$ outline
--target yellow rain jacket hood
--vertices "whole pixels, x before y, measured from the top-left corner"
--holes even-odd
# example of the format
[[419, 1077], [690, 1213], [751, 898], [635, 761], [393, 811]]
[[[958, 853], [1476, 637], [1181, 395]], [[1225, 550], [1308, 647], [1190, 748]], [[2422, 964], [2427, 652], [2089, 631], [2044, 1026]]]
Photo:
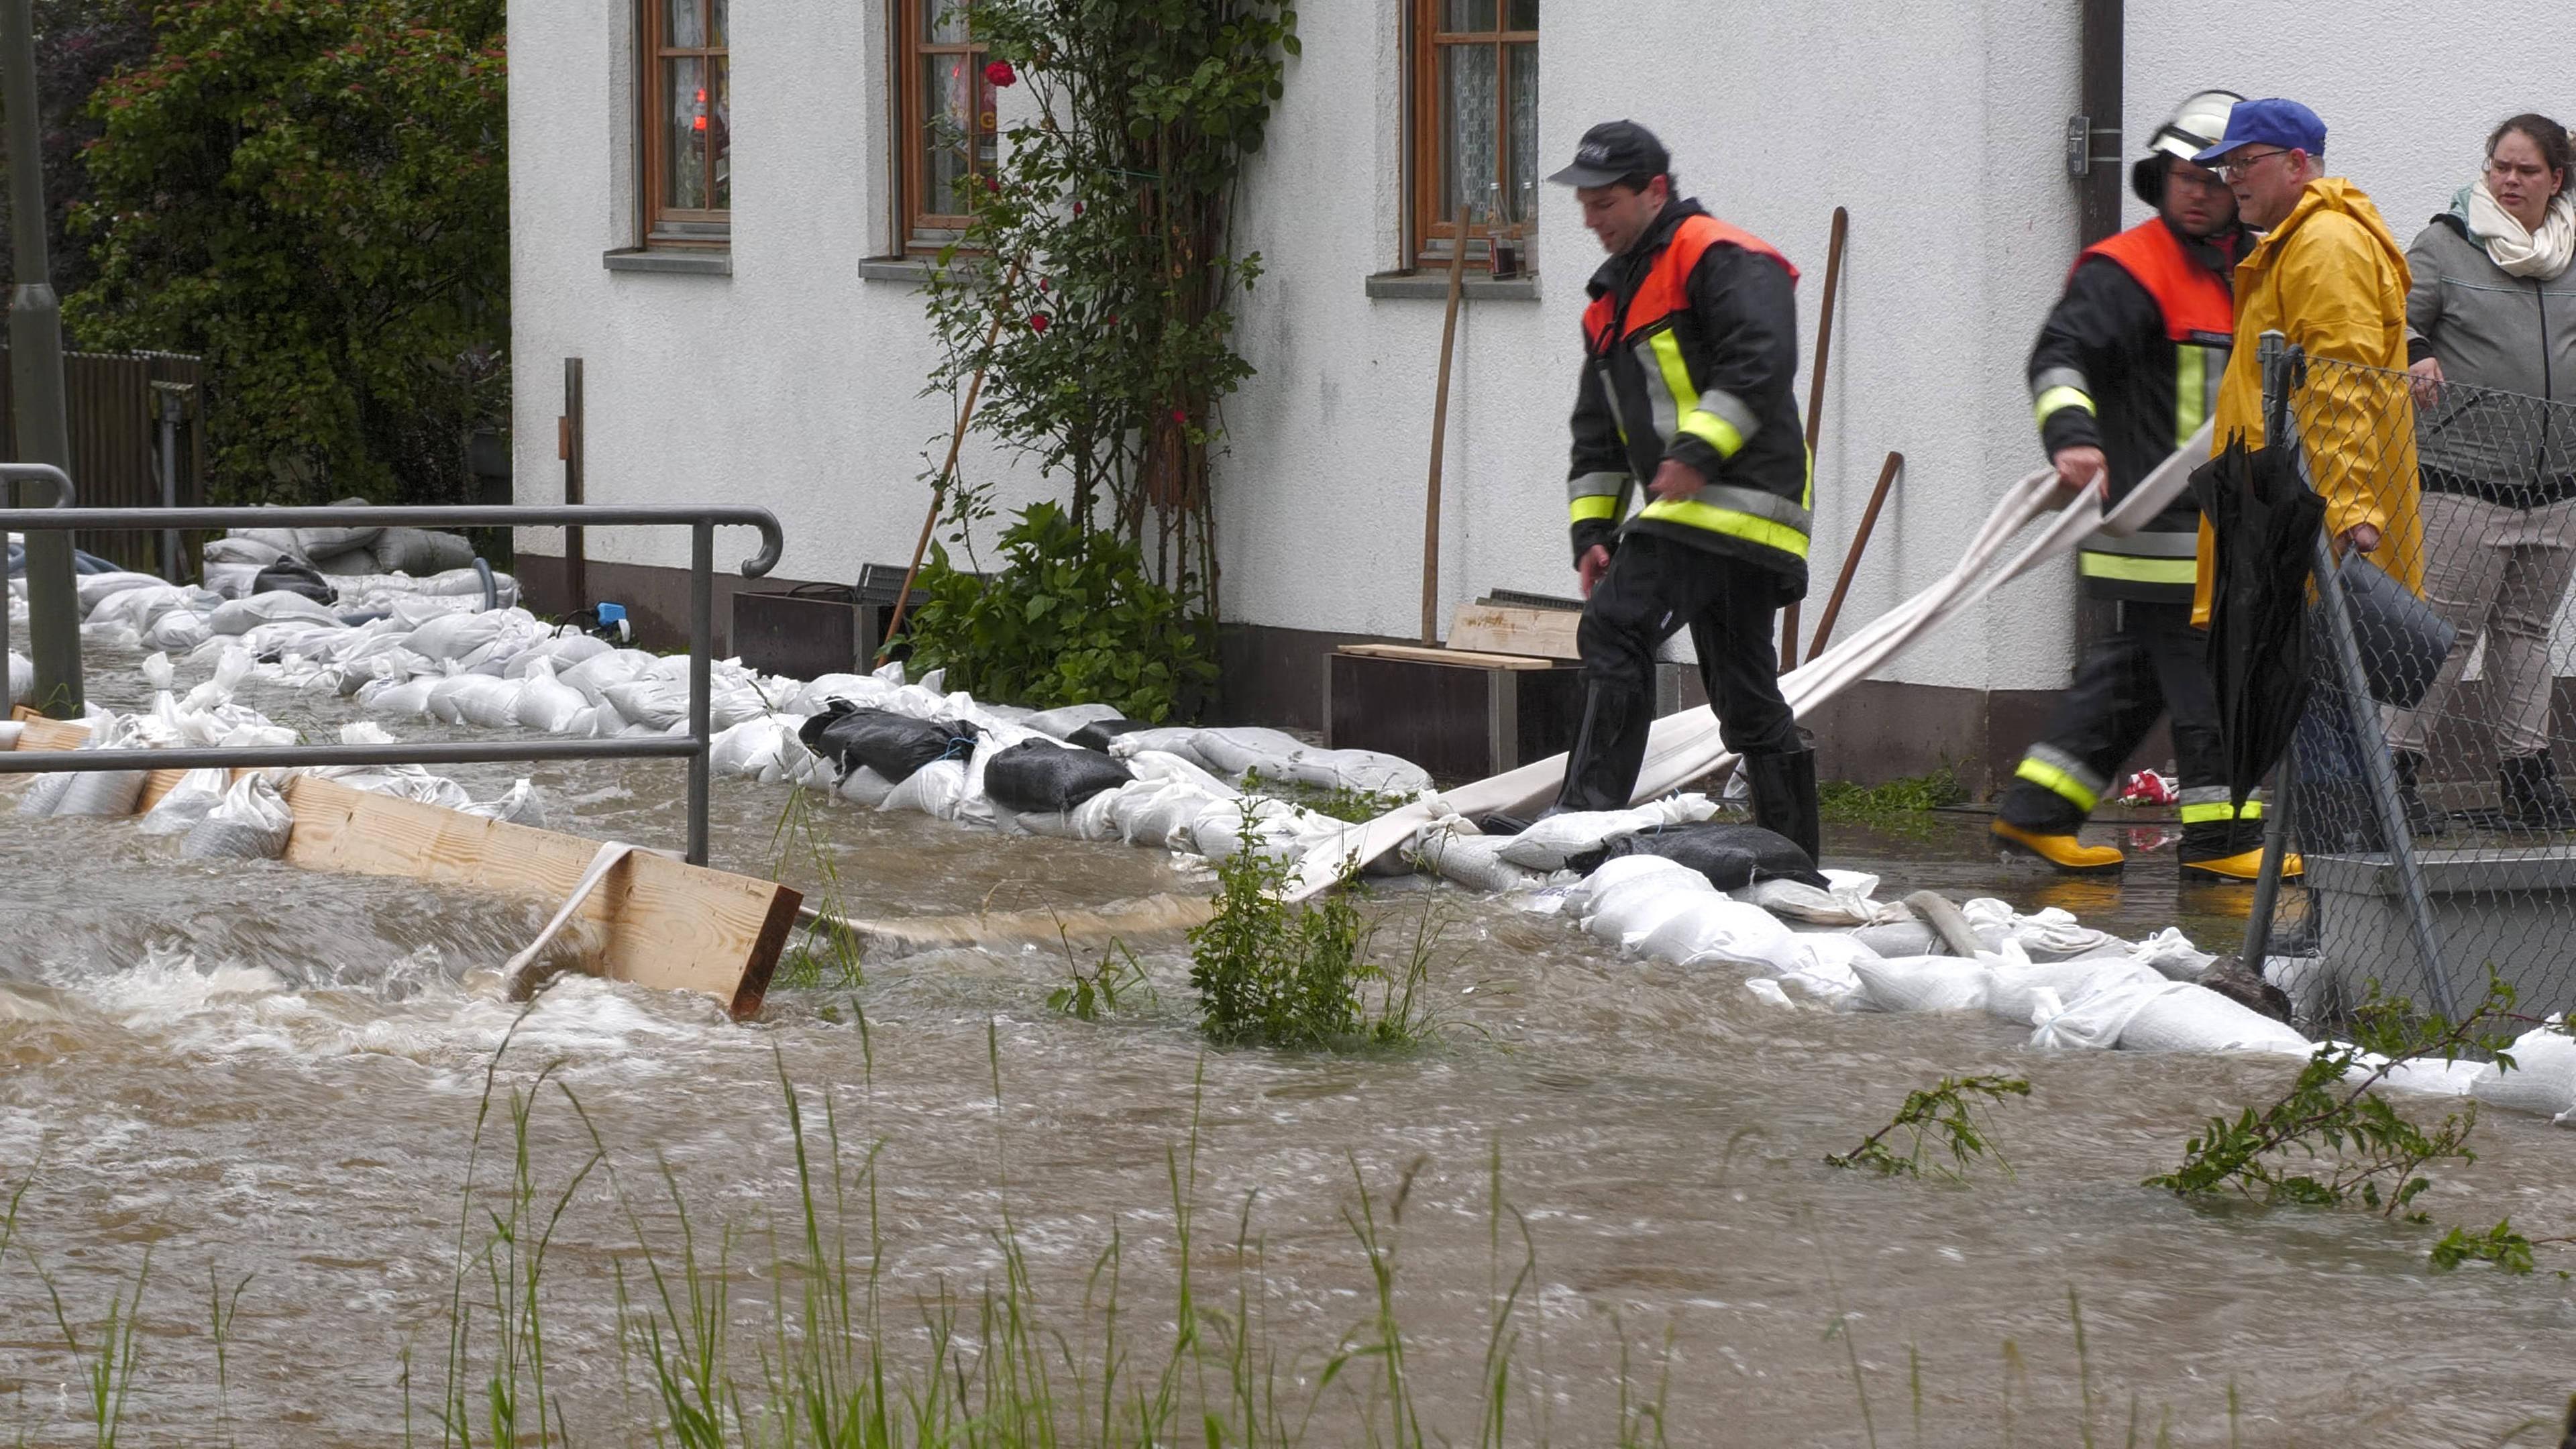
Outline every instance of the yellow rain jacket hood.
[[[2366, 194], [2341, 177], [2312, 181], [2289, 216], [2252, 248], [2235, 269], [2235, 343], [2215, 407], [2214, 452], [2240, 432], [2250, 448], [2265, 443], [2259, 341], [2264, 331], [2280, 331], [2312, 361], [2306, 385], [2293, 393], [2292, 410], [2307, 448], [2311, 479], [2326, 503], [2326, 528], [2336, 537], [2362, 522], [2375, 525], [2383, 536], [2373, 562], [2421, 594], [2422, 544], [2414, 421], [2406, 376], [2406, 301], [2411, 280], [2405, 253]], [[2200, 527], [2193, 621], [2205, 627], [2209, 619], [2213, 572], [2212, 534], [2205, 518]]]

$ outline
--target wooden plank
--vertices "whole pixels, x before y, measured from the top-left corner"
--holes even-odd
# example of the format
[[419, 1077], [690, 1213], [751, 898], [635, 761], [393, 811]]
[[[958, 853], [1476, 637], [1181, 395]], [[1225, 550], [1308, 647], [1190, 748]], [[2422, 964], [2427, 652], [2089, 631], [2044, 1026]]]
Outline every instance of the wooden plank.
[[[639, 850], [617, 865], [577, 912], [600, 945], [585, 967], [596, 975], [660, 989], [700, 991], [723, 1000], [737, 1020], [756, 1013], [802, 902], [801, 893], [781, 885], [695, 866]], [[355, 789], [336, 781], [293, 775], [282, 789], [296, 821], [284, 859], [302, 868], [414, 879], [558, 903], [571, 894], [600, 848], [599, 842]], [[88, 734], [86, 725], [29, 718], [19, 748], [72, 749]], [[185, 772], [154, 771], [153, 779], [163, 793]]]
[[1393, 644], [1348, 644], [1340, 647], [1338, 653], [1367, 657], [1398, 659], [1470, 668], [1517, 670], [1545, 669], [1555, 667], [1557, 661], [1539, 657]]
[[1580, 611], [1463, 603], [1456, 608], [1448, 643], [1455, 650], [1538, 656], [1561, 660], [1579, 658], [1576, 642]]

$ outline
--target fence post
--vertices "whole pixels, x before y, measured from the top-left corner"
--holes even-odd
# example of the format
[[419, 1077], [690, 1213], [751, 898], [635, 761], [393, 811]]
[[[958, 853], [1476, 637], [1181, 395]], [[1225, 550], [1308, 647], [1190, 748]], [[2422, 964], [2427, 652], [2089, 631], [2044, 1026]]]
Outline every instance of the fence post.
[[2272, 797], [2265, 822], [2262, 860], [2239, 959], [2247, 969], [2261, 976], [2269, 953], [2279, 887], [2291, 831], [2290, 816], [2297, 787], [2297, 750], [2294, 742], [2274, 772]]
[[[2374, 698], [2370, 690], [2327, 529], [2312, 539], [2311, 573], [2328, 634], [2333, 669], [2388, 858], [2403, 897], [2428, 999], [2436, 1011], [2455, 1020], [2459, 1014], [2451, 984], [2442, 968], [2439, 940]], [[2262, 365], [2267, 444], [2291, 449], [2308, 487], [2315, 488], [2303, 441], [2289, 403], [2290, 392], [2304, 377], [2306, 358], [2277, 331], [2262, 336], [2257, 354]], [[2267, 841], [2267, 867], [2273, 865]], [[2259, 972], [2260, 961], [2248, 965]]]
[[696, 748], [687, 763], [688, 816], [687, 863], [704, 867], [709, 853], [709, 805], [711, 750], [710, 707], [712, 647], [712, 522], [698, 521], [692, 531], [691, 598], [691, 651], [689, 667], [689, 729]]

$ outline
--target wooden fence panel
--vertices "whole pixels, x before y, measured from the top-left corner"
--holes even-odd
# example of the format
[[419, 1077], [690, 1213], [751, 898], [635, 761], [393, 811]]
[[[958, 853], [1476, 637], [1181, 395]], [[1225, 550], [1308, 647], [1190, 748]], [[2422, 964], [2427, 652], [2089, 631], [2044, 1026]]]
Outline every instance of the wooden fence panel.
[[[202, 506], [205, 502], [205, 453], [201, 415], [205, 371], [201, 358], [169, 353], [72, 353], [65, 356], [66, 407], [72, 457], [69, 469], [83, 507], [152, 507], [161, 505], [160, 428], [154, 382], [186, 384], [191, 390], [178, 433], [177, 506]], [[83, 531], [74, 535], [77, 547], [137, 570], [160, 570], [158, 533], [144, 530]], [[6, 363], [7, 349], [0, 346], [0, 455], [18, 459], [12, 387]], [[194, 575], [198, 534], [183, 538], [182, 571]]]

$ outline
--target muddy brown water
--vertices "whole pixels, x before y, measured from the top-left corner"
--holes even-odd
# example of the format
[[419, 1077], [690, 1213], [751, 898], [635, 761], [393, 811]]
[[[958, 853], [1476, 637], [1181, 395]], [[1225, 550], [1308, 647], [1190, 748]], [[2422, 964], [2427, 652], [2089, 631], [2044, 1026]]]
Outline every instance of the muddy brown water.
[[[1372, 1312], [1367, 1261], [1344, 1221], [1365, 1181], [1380, 1213], [1412, 1169], [1395, 1245], [1398, 1309], [1427, 1429], [1471, 1438], [1494, 1271], [1489, 1162], [1536, 1248], [1535, 1288], [1520, 1317], [1513, 1441], [1608, 1442], [1623, 1348], [1641, 1393], [1665, 1377], [1675, 1444], [1904, 1444], [2076, 1443], [2086, 1380], [2098, 1442], [2121, 1441], [2135, 1400], [2142, 1442], [2225, 1443], [2266, 1444], [2490, 1444], [2576, 1387], [2576, 1299], [2563, 1279], [2427, 1271], [2431, 1229], [2346, 1213], [2189, 1206], [2143, 1186], [2204, 1116], [2255, 1101], [2287, 1079], [2279, 1062], [2037, 1051], [1987, 1017], [1836, 1015], [1765, 1008], [1730, 973], [1624, 961], [1571, 928], [1450, 890], [1395, 886], [1368, 907], [1398, 927], [1428, 905], [1447, 923], [1432, 982], [1447, 1031], [1432, 1050], [1364, 1059], [1205, 1048], [1192, 1029], [1180, 942], [1138, 941], [1156, 993], [1092, 1024], [1047, 1009], [1066, 966], [1054, 946], [950, 950], [870, 963], [863, 986], [774, 992], [758, 1021], [730, 1024], [709, 1000], [567, 980], [528, 1014], [494, 1076], [505, 1095], [549, 1069], [597, 1124], [648, 1235], [675, 1240], [653, 1164], [666, 1162], [706, 1246], [733, 1224], [737, 1376], [756, 1381], [773, 1281], [767, 1228], [792, 1231], [796, 1184], [778, 1073], [833, 1110], [852, 1163], [875, 1143], [895, 1362], [919, 1361], [913, 1304], [945, 1285], [969, 1296], [997, 1270], [1005, 1205], [1052, 1322], [1083, 1343], [1082, 1283], [1115, 1230], [1138, 1355], [1169, 1337], [1174, 1223], [1167, 1164], [1196, 1137], [1201, 1293], [1235, 1288], [1239, 1220], [1258, 1238], [1266, 1332], [1298, 1404], [1330, 1347]], [[186, 863], [124, 822], [0, 820], [0, 1171], [27, 1187], [0, 1276], [0, 1437], [87, 1442], [85, 1385], [51, 1307], [50, 1282], [85, 1350], [150, 1253], [126, 1422], [130, 1442], [381, 1445], [404, 1431], [406, 1361], [416, 1433], [439, 1397], [467, 1152], [493, 1053], [514, 1021], [488, 974], [542, 924], [548, 905], [265, 865]], [[1205, 886], [1206, 878], [1153, 851], [985, 834], [831, 803], [812, 816], [857, 915], [1060, 908]], [[1909, 888], [2059, 905], [2129, 935], [2178, 922], [2206, 947], [2233, 941], [2232, 896], [2174, 889], [2168, 851], [2112, 883], [2063, 883], [1991, 860], [1972, 821], [1939, 820], [1915, 835], [1834, 830], [1829, 855]], [[648, 1392], [621, 1363], [610, 1269], [637, 1235], [594, 1176], [565, 1214], [543, 1284], [549, 1379], [580, 1442], [650, 1442]], [[1826, 1168], [1916, 1086], [1972, 1070], [2027, 1075], [2034, 1093], [1994, 1119], [2015, 1171], [1954, 1188]], [[2480, 1123], [2478, 1162], [2442, 1168], [2422, 1204], [2436, 1220], [2576, 1232], [2576, 1133], [2498, 1113]], [[675, 766], [539, 767], [559, 828], [659, 845], [682, 832]], [[716, 864], [767, 873], [785, 789], [718, 781]], [[580, 1123], [550, 1084], [529, 1132], [538, 1178], [554, 1193], [589, 1151]], [[1362, 1441], [1358, 1372], [1325, 1391], [1308, 1443]], [[247, 702], [312, 729], [354, 716], [342, 701], [254, 687]], [[242, 1287], [219, 1378], [206, 1305], [209, 1278]], [[96, 663], [103, 703], [140, 704], [130, 658]], [[481, 793], [515, 773], [494, 765], [457, 771]], [[2068, 1313], [2072, 1290], [2086, 1329], [2081, 1378]], [[1507, 1221], [1504, 1279], [1521, 1258]]]

